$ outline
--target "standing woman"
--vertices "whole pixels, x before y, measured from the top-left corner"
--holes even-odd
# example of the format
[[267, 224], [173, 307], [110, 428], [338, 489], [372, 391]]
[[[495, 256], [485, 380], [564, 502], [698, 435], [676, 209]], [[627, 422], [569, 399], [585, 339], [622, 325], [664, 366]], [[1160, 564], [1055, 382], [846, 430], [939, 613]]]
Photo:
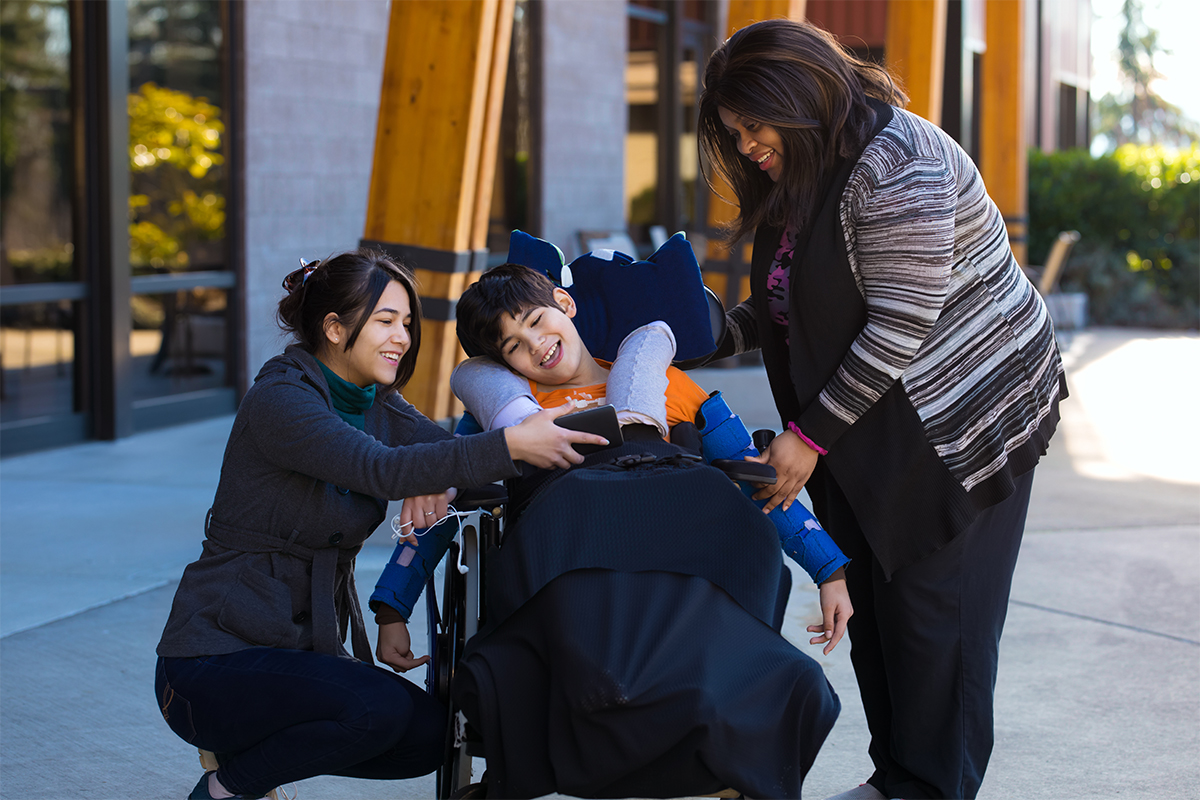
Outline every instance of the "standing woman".
[[1003, 217], [987, 195], [972, 159], [938, 127], [900, 108], [907, 100], [883, 68], [854, 58], [827, 33], [806, 23], [772, 20], [742, 28], [717, 49], [707, 65], [698, 125], [702, 154], [733, 189], [741, 211], [728, 236], [734, 242], [754, 231], [750, 298], [728, 313], [729, 331], [717, 357], [760, 349], [784, 430], [761, 457], [777, 469], [779, 481], [758, 494], [786, 507], [806, 484], [817, 514], [851, 562], [845, 571], [855, 614], [850, 620], [851, 654], [871, 733], [870, 755], [876, 770], [866, 783], [839, 798], [975, 798], [993, 745], [993, 701], [999, 642], [1036, 465], [1055, 428], [1066, 382], [1046, 308], [1010, 252]]
[[[194, 746], [216, 752], [220, 767], [203, 775], [189, 798], [259, 797], [279, 785], [324, 773], [382, 780], [415, 777], [436, 770], [443, 758], [445, 709], [414, 684], [373, 664], [354, 581], [354, 559], [364, 541], [384, 519], [388, 499], [407, 498], [400, 515], [421, 529], [444, 516], [455, 486], [481, 485], [519, 474], [514, 459], [546, 467], [580, 462], [572, 442], [604, 443], [601, 437], [567, 431], [552, 422], [566, 409], [548, 410], [513, 428], [457, 439], [416, 411], [397, 391], [412, 376], [420, 343], [420, 308], [411, 270], [379, 253], [359, 250], [307, 265], [287, 276], [277, 319], [297, 342], [265, 364], [241, 404], [230, 435], [200, 557], [185, 569], [157, 652], [156, 691], [164, 718], [175, 733]], [[380, 628], [378, 655], [396, 671], [406, 671], [427, 661], [413, 658], [406, 624], [395, 612]], [[349, 631], [353, 657], [342, 646]]]

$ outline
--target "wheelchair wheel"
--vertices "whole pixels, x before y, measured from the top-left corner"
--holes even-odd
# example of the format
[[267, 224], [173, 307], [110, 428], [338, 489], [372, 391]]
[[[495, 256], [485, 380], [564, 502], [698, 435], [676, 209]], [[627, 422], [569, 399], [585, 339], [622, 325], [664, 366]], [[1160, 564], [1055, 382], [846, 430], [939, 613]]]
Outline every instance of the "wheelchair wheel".
[[[437, 775], [437, 792], [439, 799], [455, 796], [472, 784], [472, 756], [465, 737], [466, 717], [453, 705], [450, 689], [455, 669], [469, 640], [478, 630], [481, 607], [479, 541], [478, 532], [472, 524], [462, 528], [463, 549], [453, 542], [447, 554], [441, 630], [436, 637], [436, 644], [440, 658], [437, 673], [437, 697], [446, 705], [448, 712], [446, 758]], [[458, 571], [459, 552], [467, 571], [464, 575]]]

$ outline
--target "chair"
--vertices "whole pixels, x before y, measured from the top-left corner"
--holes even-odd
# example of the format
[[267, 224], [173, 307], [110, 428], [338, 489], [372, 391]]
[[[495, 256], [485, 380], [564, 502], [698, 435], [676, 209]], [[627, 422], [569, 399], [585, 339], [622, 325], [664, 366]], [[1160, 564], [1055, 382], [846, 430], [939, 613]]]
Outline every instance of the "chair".
[[578, 235], [580, 252], [584, 253], [601, 250], [610, 250], [623, 253], [636, 259], [638, 252], [637, 247], [628, 233], [622, 230], [581, 230]]
[[1024, 270], [1043, 298], [1055, 327], [1059, 330], [1069, 330], [1084, 327], [1086, 321], [1087, 295], [1081, 292], [1057, 292], [1057, 285], [1064, 266], [1072, 249], [1081, 237], [1079, 232], [1072, 230], [1060, 232], [1051, 248], [1044, 267], [1028, 266]]
[[1044, 266], [1028, 266], [1024, 268], [1026, 274], [1035, 285], [1040, 294], [1044, 297], [1054, 292], [1063, 267], [1074, 245], [1080, 240], [1081, 236], [1076, 230], [1060, 232], [1051, 248]]

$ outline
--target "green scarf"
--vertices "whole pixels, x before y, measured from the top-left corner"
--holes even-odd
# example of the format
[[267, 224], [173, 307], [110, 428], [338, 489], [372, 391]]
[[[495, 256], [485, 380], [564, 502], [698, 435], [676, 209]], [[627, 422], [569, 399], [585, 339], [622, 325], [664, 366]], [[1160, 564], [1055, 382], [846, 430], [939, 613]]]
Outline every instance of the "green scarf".
[[343, 379], [318, 360], [330, 390], [334, 409], [340, 417], [359, 430], [365, 430], [365, 412], [374, 402], [377, 386], [373, 384], [365, 389]]

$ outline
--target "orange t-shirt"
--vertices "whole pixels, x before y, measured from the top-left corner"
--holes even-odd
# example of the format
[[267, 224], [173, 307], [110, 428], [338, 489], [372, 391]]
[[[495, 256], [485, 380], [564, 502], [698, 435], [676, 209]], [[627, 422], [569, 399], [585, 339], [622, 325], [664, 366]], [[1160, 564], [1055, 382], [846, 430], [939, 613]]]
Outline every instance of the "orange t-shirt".
[[[666, 392], [667, 421], [669, 428], [682, 421], [694, 422], [701, 406], [709, 395], [680, 369], [669, 366], [666, 373], [669, 382]], [[530, 380], [530, 389], [537, 402], [544, 408], [558, 407], [570, 400], [583, 403], [578, 410], [604, 405], [606, 401], [606, 384], [598, 384], [574, 388], [558, 388], [548, 391], [539, 390], [534, 382]], [[597, 363], [607, 369], [611, 368], [611, 363], [596, 358]]]

